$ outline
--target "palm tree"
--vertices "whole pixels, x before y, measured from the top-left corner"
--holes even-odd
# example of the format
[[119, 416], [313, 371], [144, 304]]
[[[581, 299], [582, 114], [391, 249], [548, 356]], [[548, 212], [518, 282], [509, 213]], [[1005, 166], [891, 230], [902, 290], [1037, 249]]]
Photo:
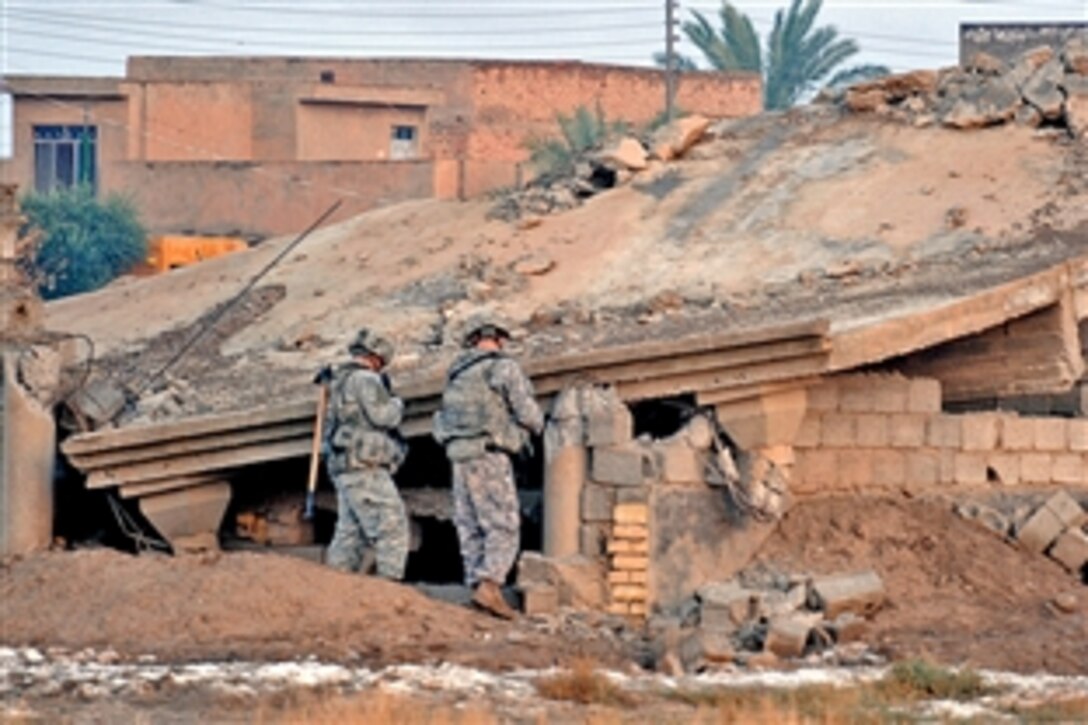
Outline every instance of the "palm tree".
[[[769, 110], [784, 109], [794, 105], [802, 95], [816, 87], [845, 61], [860, 50], [853, 40], [840, 38], [834, 26], [813, 27], [822, 5], [822, 0], [792, 0], [788, 10], [778, 10], [764, 49], [749, 17], [725, 0], [719, 12], [720, 28], [716, 29], [702, 13], [692, 10], [693, 20], [683, 22], [682, 31], [700, 51], [711, 68], [723, 71], [749, 71], [762, 73], [764, 81], [764, 108]], [[846, 69], [833, 77], [835, 83], [855, 82], [887, 74], [889, 70], [882, 66], [869, 66]]]

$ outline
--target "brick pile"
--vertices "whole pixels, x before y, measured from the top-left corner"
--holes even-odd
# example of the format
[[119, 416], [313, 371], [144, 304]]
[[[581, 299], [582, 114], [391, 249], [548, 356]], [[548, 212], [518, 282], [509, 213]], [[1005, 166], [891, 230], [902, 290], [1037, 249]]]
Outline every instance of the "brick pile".
[[1088, 485], [1088, 420], [1051, 417], [1024, 417], [1003, 413], [942, 414], [940, 382], [929, 379], [909, 379], [894, 375], [853, 375], [833, 379], [810, 390], [808, 411], [795, 442], [798, 456], [791, 487], [796, 494], [809, 495], [832, 491], [855, 491], [867, 488], [908, 487], [922, 489], [952, 485], [974, 486], [992, 483], [1007, 485]]
[[649, 554], [649, 505], [638, 503], [618, 504], [614, 509], [612, 530], [607, 546], [609, 560], [608, 581], [610, 602], [608, 608], [609, 613], [639, 617], [647, 615]]

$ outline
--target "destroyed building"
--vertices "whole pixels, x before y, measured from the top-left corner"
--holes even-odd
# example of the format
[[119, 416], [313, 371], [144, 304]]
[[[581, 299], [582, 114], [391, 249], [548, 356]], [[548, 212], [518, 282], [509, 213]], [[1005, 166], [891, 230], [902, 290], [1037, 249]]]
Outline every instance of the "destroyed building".
[[[704, 608], [733, 611], [733, 584], [785, 514], [829, 495], [937, 497], [958, 502], [964, 514], [1084, 577], [1083, 503], [1088, 496], [1088, 144], [1083, 127], [1084, 47], [1071, 43], [1059, 53], [1030, 53], [1005, 71], [973, 67], [892, 77], [785, 114], [719, 122], [691, 119], [662, 130], [630, 164], [606, 148], [597, 160], [623, 171], [615, 185], [560, 213], [494, 218], [495, 201], [403, 203], [318, 230], [164, 376], [154, 375], [289, 239], [151, 279], [123, 280], [99, 292], [47, 306], [49, 328], [84, 332], [97, 343], [91, 385], [109, 379], [148, 386], [148, 393], [115, 424], [70, 436], [60, 448], [89, 491], [107, 491], [144, 531], [176, 551], [213, 547], [222, 535], [319, 555], [322, 531], [301, 531], [268, 502], [301, 500], [313, 429], [316, 367], [339, 357], [348, 337], [362, 324], [388, 329], [401, 351], [390, 373], [407, 404], [405, 430], [413, 448], [397, 478], [414, 522], [410, 576], [427, 581], [457, 581], [460, 562], [452, 556], [448, 469], [428, 430], [461, 321], [484, 305], [516, 321], [518, 353], [552, 416], [521, 482], [524, 550], [517, 580], [530, 612], [568, 606], [599, 609], [636, 619], [685, 611], [697, 592]], [[859, 591], [861, 615], [874, 605], [872, 578], [787, 583], [788, 607], [814, 602], [843, 629], [831, 590]], [[1040, 107], [1035, 91], [1053, 73], [1064, 92], [1057, 110]], [[995, 107], [986, 93], [1005, 82], [1016, 96]], [[787, 626], [775, 636], [796, 643], [799, 632]]]

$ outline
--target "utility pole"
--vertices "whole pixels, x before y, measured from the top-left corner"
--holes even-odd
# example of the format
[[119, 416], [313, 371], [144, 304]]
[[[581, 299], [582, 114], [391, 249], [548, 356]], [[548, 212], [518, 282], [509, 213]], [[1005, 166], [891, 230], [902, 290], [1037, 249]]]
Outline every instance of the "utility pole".
[[666, 51], [665, 94], [665, 108], [667, 121], [672, 121], [675, 116], [676, 67], [675, 43], [680, 39], [675, 33], [675, 29], [678, 23], [677, 12], [679, 8], [679, 0], [665, 0]]

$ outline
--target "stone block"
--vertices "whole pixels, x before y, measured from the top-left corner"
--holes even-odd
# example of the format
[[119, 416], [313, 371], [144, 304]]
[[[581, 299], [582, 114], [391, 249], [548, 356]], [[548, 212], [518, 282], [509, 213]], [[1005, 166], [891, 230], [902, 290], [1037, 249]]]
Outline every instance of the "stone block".
[[759, 593], [742, 587], [734, 581], [706, 585], [699, 590], [697, 596], [701, 604], [700, 615], [703, 628], [732, 631], [742, 624], [757, 616], [759, 611]]
[[1073, 574], [1080, 575], [1088, 563], [1088, 537], [1079, 529], [1071, 528], [1058, 537], [1048, 554]]
[[913, 413], [928, 413], [937, 414], [941, 412], [942, 400], [941, 386], [939, 380], [926, 378], [917, 378], [909, 381], [906, 411]]
[[798, 431], [794, 444], [796, 448], [808, 449], [817, 447], [820, 443], [820, 417], [810, 414], [805, 416]]
[[587, 444], [592, 447], [608, 447], [621, 446], [631, 441], [633, 434], [633, 419], [630, 410], [618, 399], [601, 401], [597, 404], [587, 405], [585, 410], [586, 436]]
[[1053, 456], [1051, 479], [1054, 483], [1065, 485], [1079, 485], [1084, 477], [1082, 455], [1075, 453], [1058, 453]]
[[649, 509], [648, 505], [638, 504], [618, 504], [613, 511], [613, 520], [616, 524], [627, 525], [645, 525], [648, 523]]
[[1021, 482], [1025, 484], [1049, 484], [1052, 479], [1052, 456], [1047, 453], [1022, 453], [1020, 457], [1020, 472]]
[[648, 527], [644, 525], [617, 525], [613, 527], [612, 536], [615, 538], [631, 540], [646, 540], [648, 537]]
[[556, 587], [548, 586], [534, 585], [521, 588], [523, 610], [526, 615], [549, 615], [557, 613], [559, 606], [559, 592]]
[[829, 623], [827, 627], [837, 644], [845, 644], [853, 642], [864, 641], [868, 634], [868, 624], [865, 619], [851, 612], [845, 612]]
[[1034, 418], [1033, 421], [1035, 438], [1034, 443], [1035, 450], [1044, 451], [1063, 451], [1068, 449], [1069, 444], [1067, 420], [1062, 418]]
[[672, 483], [700, 483], [704, 481], [705, 475], [705, 454], [694, 449], [681, 439], [664, 446], [660, 449], [661, 477], [664, 481]]
[[579, 539], [580, 551], [582, 555], [595, 558], [605, 554], [605, 549], [608, 536], [608, 524], [599, 524], [591, 523], [581, 525], [579, 532]]
[[850, 450], [839, 451], [839, 470], [837, 480], [832, 482], [833, 488], [842, 489], [860, 488], [871, 485], [873, 480], [873, 458], [870, 451]]
[[940, 449], [938, 452], [940, 464], [940, 483], [943, 485], [950, 485], [955, 484], [955, 462], [958, 451], [951, 449]]
[[612, 601], [639, 602], [644, 602], [647, 598], [647, 591], [646, 587], [637, 585], [616, 585], [611, 588], [611, 593]]
[[1021, 480], [1020, 468], [1021, 456], [1016, 453], [996, 451], [986, 455], [987, 478], [1008, 486], [1018, 485]]
[[1057, 515], [1044, 505], [1039, 508], [1024, 524], [1017, 533], [1017, 539], [1026, 550], [1034, 553], [1041, 554], [1062, 534], [1064, 527]]
[[1088, 519], [1088, 514], [1076, 499], [1075, 499], [1065, 491], [1058, 491], [1045, 502], [1045, 506], [1055, 515], [1064, 527], [1081, 527]]
[[940, 481], [940, 454], [935, 451], [906, 451], [906, 484], [911, 487], [929, 487], [937, 485]]
[[888, 416], [879, 414], [862, 414], [857, 416], [856, 429], [856, 446], [864, 448], [884, 448], [889, 445]]
[[583, 488], [581, 498], [581, 517], [584, 522], [606, 522], [611, 521], [615, 503], [615, 489], [598, 483], [588, 482]]
[[644, 453], [641, 449], [633, 447], [626, 448], [593, 448], [592, 453], [592, 478], [596, 481], [602, 483], [626, 486], [635, 486], [644, 484]]
[[957, 453], [955, 457], [955, 483], [965, 485], [972, 485], [983, 484], [987, 482], [987, 456], [982, 453]]
[[536, 585], [548, 585], [553, 584], [552, 566], [548, 558], [537, 552], [525, 551], [520, 555], [517, 566], [517, 581], [519, 586], [524, 587]]
[[844, 413], [856, 413], [873, 412], [876, 394], [875, 386], [864, 384], [861, 380], [851, 379], [843, 383], [840, 389], [839, 409]]
[[612, 558], [611, 567], [614, 570], [639, 570], [644, 571], [648, 570], [648, 557], [644, 555], [617, 555]]
[[880, 413], [896, 414], [906, 412], [908, 405], [910, 382], [905, 379], [894, 376], [873, 378], [872, 404], [870, 410]]
[[650, 486], [621, 486], [616, 489], [616, 504], [648, 504], [650, 493]]
[[978, 451], [992, 451], [997, 447], [999, 436], [999, 429], [1000, 417], [990, 414], [967, 414], [962, 417], [962, 450], [971, 452]]
[[808, 639], [813, 627], [811, 617], [800, 615], [787, 617], [776, 618], [770, 621], [764, 649], [782, 658], [797, 658], [803, 655]]
[[603, 584], [605, 576], [600, 565], [595, 560], [585, 556], [547, 557], [535, 552], [523, 552], [518, 563], [518, 586], [523, 589], [538, 587], [553, 587], [558, 591], [559, 603], [566, 606], [599, 607], [604, 602], [604, 589]]
[[888, 487], [895, 486], [900, 486], [906, 483], [906, 462], [904, 453], [896, 450], [877, 450], [872, 453], [872, 481], [875, 485]]
[[926, 424], [927, 429], [926, 442], [929, 447], [959, 449], [962, 441], [962, 416], [941, 414], [927, 417]]
[[880, 608], [886, 599], [885, 589], [882, 581], [877, 573], [870, 570], [858, 573], [837, 575], [814, 578], [809, 585], [809, 603], [824, 612], [825, 618], [834, 619], [846, 611], [862, 616], [867, 616]]
[[684, 670], [688, 672], [696, 672], [710, 664], [727, 664], [733, 662], [736, 655], [729, 633], [701, 628], [692, 632], [681, 641], [678, 648], [678, 657]]
[[857, 416], [843, 413], [828, 413], [823, 416], [820, 423], [821, 445], [827, 447], [849, 448], [855, 445], [856, 439], [856, 432]]
[[[1072, 451], [1081, 452], [1088, 451], [1088, 419], [1074, 419], [1068, 421], [1069, 446]], [[1088, 390], [1086, 386], [1085, 390]]]
[[889, 422], [889, 442], [892, 447], [899, 448], [919, 448], [925, 444], [926, 432], [926, 416], [917, 414], [890, 415]]
[[820, 384], [807, 389], [807, 402], [809, 410], [819, 413], [835, 412], [839, 410], [839, 384], [835, 381], [825, 381]]
[[1015, 416], [1006, 416], [1002, 419], [1001, 432], [1001, 445], [1004, 449], [1014, 451], [1026, 451], [1033, 450], [1035, 446], [1035, 427], [1032, 419]]

